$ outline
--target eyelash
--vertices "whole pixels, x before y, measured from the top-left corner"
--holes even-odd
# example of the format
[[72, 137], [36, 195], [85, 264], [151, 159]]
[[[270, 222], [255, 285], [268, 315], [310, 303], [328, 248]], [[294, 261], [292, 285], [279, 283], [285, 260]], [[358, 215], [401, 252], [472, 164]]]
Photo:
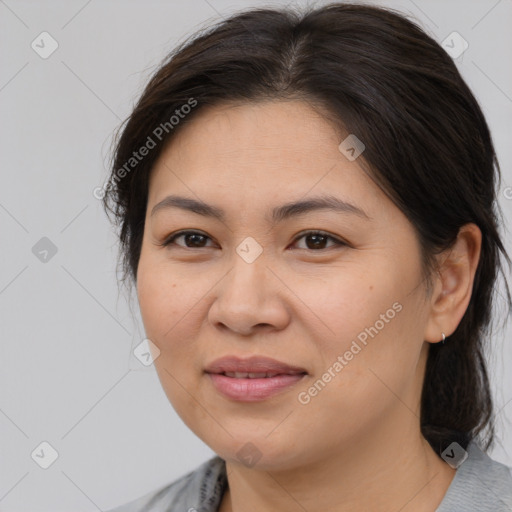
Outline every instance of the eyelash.
[[[165, 247], [169, 247], [172, 245], [176, 245], [181, 248], [186, 249], [195, 250], [192, 248], [175, 244], [175, 240], [181, 236], [189, 234], [197, 234], [205, 237], [211, 240], [212, 239], [203, 233], [198, 231], [188, 230], [182, 230], [184, 231], [179, 231], [169, 236], [168, 238], [158, 245]], [[293, 243], [295, 243], [299, 240], [307, 236], [315, 235], [319, 235], [331, 240], [334, 241], [336, 246], [348, 246], [347, 243], [325, 232], [316, 230], [311, 230], [302, 232], [294, 239]], [[327, 250], [333, 247], [327, 247], [329, 248], [317, 249], [301, 249], [315, 252], [319, 252]], [[208, 247], [206, 247], [194, 248], [197, 249], [204, 249]]]

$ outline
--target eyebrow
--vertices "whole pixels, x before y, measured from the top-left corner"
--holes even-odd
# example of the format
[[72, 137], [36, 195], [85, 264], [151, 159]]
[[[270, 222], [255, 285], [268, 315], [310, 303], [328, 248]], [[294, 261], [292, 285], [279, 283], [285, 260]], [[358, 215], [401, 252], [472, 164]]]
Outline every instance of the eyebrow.
[[[371, 221], [371, 217], [362, 209], [354, 205], [334, 196], [323, 196], [313, 197], [306, 200], [292, 202], [276, 207], [272, 211], [271, 218], [273, 222], [277, 223], [292, 217], [303, 215], [316, 210], [327, 210], [334, 211], [338, 213], [345, 213], [354, 214]], [[195, 213], [203, 216], [215, 218], [222, 222], [225, 220], [225, 212], [218, 207], [190, 198], [175, 195], [171, 195], [166, 197], [152, 208], [151, 217], [158, 211], [171, 208], [177, 208]]]

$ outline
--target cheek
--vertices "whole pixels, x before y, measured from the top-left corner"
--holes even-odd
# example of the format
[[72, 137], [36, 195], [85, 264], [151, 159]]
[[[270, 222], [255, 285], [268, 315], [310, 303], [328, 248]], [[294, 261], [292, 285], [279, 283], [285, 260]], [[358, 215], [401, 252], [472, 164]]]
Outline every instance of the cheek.
[[377, 332], [389, 330], [389, 325], [396, 322], [395, 317], [400, 316], [392, 305], [403, 296], [395, 283], [390, 277], [390, 269], [386, 268], [353, 266], [349, 268], [341, 268], [329, 269], [329, 275], [317, 276], [306, 280], [294, 281], [294, 292], [301, 301], [300, 311], [296, 311], [296, 318], [313, 336], [321, 351], [331, 357], [341, 354], [350, 349], [352, 341], [357, 339], [363, 344], [376, 330], [372, 328], [377, 322]]
[[171, 268], [164, 262], [147, 259], [141, 259], [138, 271], [137, 290], [139, 305], [146, 335], [160, 350], [160, 355], [155, 361], [155, 366], [161, 379], [164, 379], [166, 392], [171, 388], [179, 385], [168, 374], [172, 374], [181, 383], [191, 383], [199, 369], [201, 363], [197, 354], [201, 328], [204, 323], [204, 311], [200, 305], [205, 293], [205, 281], [182, 276], [176, 268]]
[[297, 315], [301, 317], [315, 319], [315, 324], [303, 325], [306, 336], [304, 341], [310, 344], [310, 349], [315, 355], [315, 375], [307, 385], [315, 384], [314, 388], [303, 387], [300, 391], [305, 391], [304, 400], [330, 407], [357, 411], [361, 403], [371, 403], [377, 410], [390, 393], [388, 388], [399, 389], [412, 379], [421, 345], [419, 334], [421, 319], [417, 317], [418, 308], [414, 304], [415, 297], [409, 293], [414, 279], [412, 274], [400, 279], [391, 267], [385, 275], [370, 269], [365, 273], [338, 273], [338, 279], [322, 286], [304, 285], [296, 291], [298, 296], [302, 292], [304, 302], [314, 311], [318, 318], [307, 308]]
[[[190, 416], [196, 413], [190, 407], [190, 392], [194, 392], [195, 386], [195, 373], [193, 369], [196, 355], [196, 336], [193, 331], [197, 329], [200, 322], [194, 311], [190, 296], [191, 286], [185, 287], [180, 281], [175, 279], [175, 274], [155, 264], [152, 265], [146, 261], [142, 261], [139, 265], [137, 284], [137, 294], [146, 336], [160, 349], [160, 355], [154, 360], [154, 365], [163, 390], [173, 407], [187, 425], [193, 430], [194, 424]], [[186, 288], [190, 294], [183, 293]]]
[[165, 345], [165, 339], [173, 333], [180, 320], [192, 306], [188, 304], [192, 300], [190, 296], [193, 289], [189, 283], [188, 287], [179, 278], [176, 271], [150, 255], [146, 256], [143, 252], [139, 263], [137, 275], [137, 296], [145, 329], [147, 336], [159, 345]]
[[[160, 352], [154, 363], [163, 388], [170, 401], [174, 404], [177, 384], [176, 380], [181, 383], [188, 374], [183, 370], [190, 365], [190, 354], [186, 354], [187, 343], [182, 331], [183, 325], [179, 321], [184, 315], [183, 302], [178, 299], [179, 295], [176, 291], [178, 287], [174, 283], [164, 281], [153, 271], [146, 273], [142, 268], [138, 278], [137, 294], [146, 337], [150, 339], [158, 348]], [[184, 365], [183, 361], [188, 355], [189, 363]]]
[[179, 315], [179, 305], [174, 292], [176, 287], [174, 283], [168, 283], [160, 278], [159, 274], [153, 271], [147, 272], [141, 269], [138, 275], [137, 291], [139, 304], [142, 318], [147, 336], [153, 341], [162, 349], [164, 333], [172, 327], [172, 320]]

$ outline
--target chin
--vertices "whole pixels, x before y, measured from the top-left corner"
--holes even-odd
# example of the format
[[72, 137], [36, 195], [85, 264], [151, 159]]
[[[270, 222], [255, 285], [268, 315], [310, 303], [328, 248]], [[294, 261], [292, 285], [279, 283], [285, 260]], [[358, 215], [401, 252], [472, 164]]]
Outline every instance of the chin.
[[260, 437], [255, 436], [250, 439], [246, 436], [236, 441], [229, 437], [228, 444], [219, 445], [218, 439], [212, 443], [207, 443], [214, 452], [226, 461], [250, 469], [265, 471], [273, 471], [290, 470], [307, 462], [307, 458], [304, 453], [297, 451], [297, 444], [293, 442], [285, 445], [274, 442], [264, 435]]

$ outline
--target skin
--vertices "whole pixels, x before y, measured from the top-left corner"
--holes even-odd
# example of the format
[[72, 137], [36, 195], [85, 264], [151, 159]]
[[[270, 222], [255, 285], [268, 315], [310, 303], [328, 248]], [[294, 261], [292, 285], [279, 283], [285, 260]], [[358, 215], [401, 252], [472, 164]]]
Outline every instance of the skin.
[[[359, 166], [360, 158], [350, 162], [337, 148], [345, 136], [308, 104], [297, 100], [208, 107], [182, 129], [163, 152], [152, 171], [136, 289], [146, 334], [161, 352], [154, 362], [164, 391], [178, 414], [192, 431], [226, 461], [229, 486], [219, 510], [241, 512], [258, 510], [287, 511], [433, 511], [442, 500], [456, 472], [433, 451], [420, 433], [420, 397], [429, 343], [439, 342], [443, 331], [447, 337], [456, 329], [468, 305], [481, 246], [481, 232], [473, 223], [462, 227], [455, 248], [439, 256], [440, 270], [433, 278], [433, 292], [428, 296], [421, 270], [420, 249], [413, 226]], [[265, 355], [308, 370], [304, 381], [267, 400], [249, 403], [232, 401], [217, 392], [203, 369], [216, 358], [233, 354], [240, 356]], [[319, 210], [271, 224], [266, 217], [273, 207], [292, 201], [325, 194], [335, 195], [363, 209], [370, 219], [347, 213]], [[298, 394], [309, 389], [350, 346], [360, 332], [376, 323], [397, 301], [402, 307], [308, 404], [299, 403]], [[151, 209], [170, 193], [214, 204], [226, 212], [225, 222], [176, 208], [162, 209], [152, 216]], [[240, 257], [235, 248], [250, 235], [264, 250], [252, 264]], [[252, 466], [243, 463], [236, 454], [249, 441], [262, 457]], [[207, 238], [180, 237], [168, 248], [160, 245], [171, 233], [185, 229], [200, 231]], [[296, 238], [302, 230], [321, 230], [347, 243], [338, 247], [332, 239]]]

